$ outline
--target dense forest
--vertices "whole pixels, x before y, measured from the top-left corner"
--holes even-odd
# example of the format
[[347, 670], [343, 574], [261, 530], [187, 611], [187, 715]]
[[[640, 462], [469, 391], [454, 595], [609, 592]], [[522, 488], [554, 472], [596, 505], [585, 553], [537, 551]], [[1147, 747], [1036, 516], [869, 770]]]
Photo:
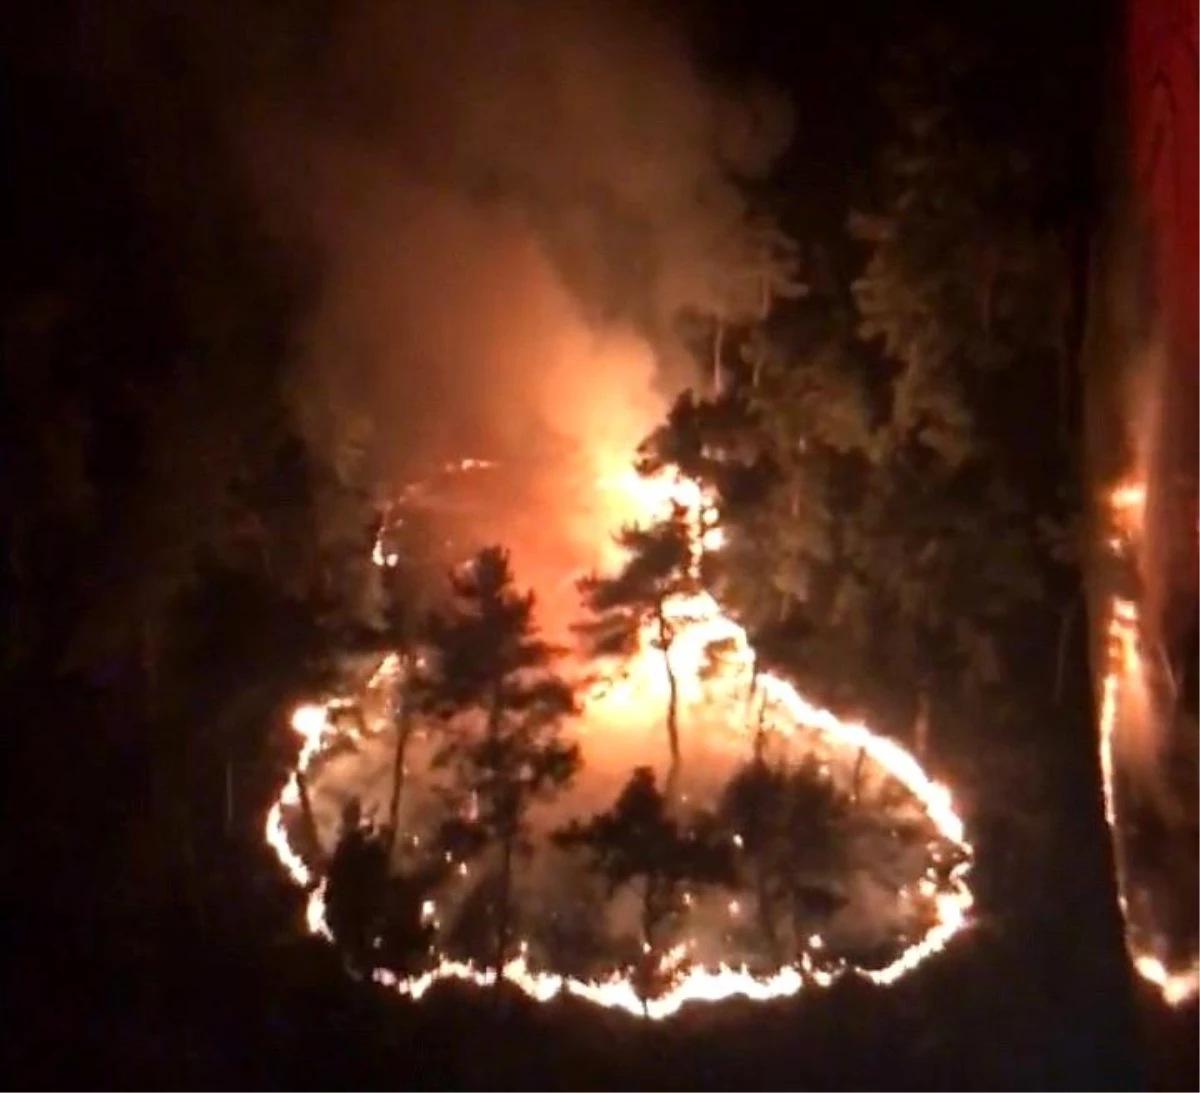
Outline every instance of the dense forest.
[[[332, 946], [304, 934], [303, 903], [262, 840], [264, 816], [297, 757], [287, 718], [298, 702], [344, 687], [362, 659], [397, 651], [412, 662], [394, 712], [400, 742], [416, 717], [446, 723], [473, 710], [486, 731], [443, 735], [437, 762], [471, 808], [439, 833], [465, 859], [493, 846], [502, 861], [487, 959], [501, 964], [515, 945], [509, 914], [532, 806], [568, 785], [584, 760], [561, 730], [580, 699], [537, 630], [537, 604], [499, 543], [445, 580], [446, 560], [412, 551], [384, 570], [371, 563], [384, 493], [361, 421], [305, 369], [305, 322], [322, 290], [320, 257], [264, 216], [233, 167], [223, 120], [170, 91], [190, 59], [185, 33], [162, 19], [158, 81], [140, 87], [137, 123], [127, 121], [97, 42], [46, 22], [36, 42], [14, 35], [4, 111], [10, 150], [3, 301], [3, 690], [11, 743], [10, 901], [25, 941], [11, 968], [7, 1072], [27, 1085], [466, 1088], [779, 1087], [1131, 1088], [1144, 1079], [1102, 820], [1079, 572], [1082, 265], [1094, 190], [1089, 147], [1102, 112], [1103, 50], [1090, 46], [1086, 78], [1049, 59], [1059, 43], [1007, 29], [1007, 51], [971, 20], [817, 37], [857, 79], [863, 148], [831, 145], [818, 198], [804, 198], [805, 168], [785, 155], [766, 178], [742, 187], [756, 242], [675, 324], [695, 363], [690, 382], [631, 459], [646, 476], [674, 466], [715, 499], [726, 543], [696, 570], [680, 514], [620, 532], [626, 567], [581, 582], [580, 623], [597, 652], [619, 651], [672, 593], [705, 589], [747, 630], [761, 662], [818, 701], [901, 741], [954, 790], [976, 850], [974, 923], [963, 940], [891, 991], [848, 980], [818, 999], [702, 1008], [659, 1026], [561, 1001], [546, 1007], [446, 986], [419, 1003], [397, 999], [345, 971], [416, 968], [429, 955], [420, 875], [390, 872], [396, 827], [367, 827], [352, 809], [327, 870]], [[840, 861], [846, 806], [810, 769], [788, 772], [752, 753], [709, 814], [674, 813], [672, 780], [638, 768], [608, 810], [554, 834], [608, 884], [643, 880], [644, 977], [659, 968], [656, 939], [690, 884], [763, 884], [761, 944], [786, 951], [837, 898], [794, 882], [796, 857]], [[665, 711], [672, 758], [686, 770], [688, 741]], [[729, 824], [748, 836], [744, 855], [729, 854]]]

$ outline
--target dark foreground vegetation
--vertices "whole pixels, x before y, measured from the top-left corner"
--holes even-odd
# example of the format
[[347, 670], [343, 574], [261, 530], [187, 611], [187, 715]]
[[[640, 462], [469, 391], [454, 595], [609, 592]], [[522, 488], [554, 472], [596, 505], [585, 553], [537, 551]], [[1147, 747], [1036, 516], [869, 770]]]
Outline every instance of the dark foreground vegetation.
[[[233, 173], [221, 121], [177, 92], [191, 56], [170, 20], [150, 21], [157, 64], [131, 89], [95, 37], [58, 36], [50, 23], [13, 40], [2, 110], [11, 151], [4, 227], [2, 453], [4, 537], [0, 695], [8, 745], [6, 904], [22, 943], [6, 960], [4, 1075], [13, 1085], [152, 1088], [1133, 1088], [1144, 1081], [1101, 818], [1077, 564], [1068, 546], [1081, 492], [1075, 465], [1080, 219], [1087, 216], [1088, 81], [1027, 27], [1009, 31], [1011, 51], [989, 50], [989, 35], [915, 38], [865, 112], [871, 150], [854, 168], [868, 182], [801, 199], [803, 164], [788, 164], [765, 202], [798, 245], [768, 246], [760, 280], [780, 304], [769, 316], [731, 294], [688, 328], [707, 376], [642, 454], [681, 465], [721, 497], [731, 544], [705, 582], [747, 623], [765, 656], [828, 704], [857, 711], [917, 747], [956, 790], [979, 853], [975, 928], [917, 976], [885, 991], [854, 981], [783, 1005], [699, 1007], [660, 1027], [565, 1002], [540, 1007], [444, 988], [414, 1006], [347, 977], [342, 953], [301, 935], [301, 902], [262, 843], [263, 817], [296, 753], [285, 719], [293, 702], [337, 683], [348, 653], [403, 646], [406, 622], [369, 561], [377, 517], [356, 421], [305, 381], [300, 332], [319, 285], [303, 247], [274, 238]], [[666, 564], [622, 589], [640, 611], [676, 576]]]
[[[713, 711], [702, 731], [745, 734], [729, 770], [693, 773], [686, 793], [679, 780], [695, 738], [679, 713], [675, 686], [669, 687], [665, 711], [649, 700], [632, 717], [667, 723], [670, 761], [662, 780], [651, 767], [634, 767], [606, 810], [568, 821], [537, 820], [538, 808], [563, 799], [586, 766], [582, 749], [567, 736], [568, 719], [582, 713], [582, 693], [595, 671], [621, 669], [621, 658], [582, 673], [582, 683], [559, 673], [564, 652], [538, 636], [533, 592], [518, 592], [507, 553], [491, 546], [453, 569], [443, 602], [425, 617], [404, 619], [405, 643], [372, 689], [381, 710], [372, 729], [390, 743], [385, 810], [348, 798], [332, 848], [320, 842], [310, 787], [321, 761], [306, 773], [284, 823], [325, 887], [328, 925], [351, 970], [368, 978], [379, 968], [403, 978], [430, 970], [442, 954], [496, 971], [528, 943], [532, 967], [594, 980], [622, 967], [632, 974], [644, 1004], [673, 986], [669, 954], [680, 943], [696, 945], [691, 958], [749, 965], [761, 974], [810, 962], [818, 975], [843, 958], [879, 966], [894, 959], [938, 920], [934, 895], [951, 890], [969, 852], [938, 831], [913, 793], [860, 751], [803, 737], [792, 755], [749, 679], [709, 693]], [[840, 939], [837, 915], [852, 902], [856, 882], [871, 884], [871, 900], [903, 909], [900, 926]], [[663, 538], [639, 529], [635, 537], [650, 545], [632, 551], [617, 576], [583, 581], [590, 593], [628, 598], [630, 572], [652, 573]], [[696, 519], [670, 517], [667, 561], [699, 586]], [[616, 613], [609, 600], [584, 629], [617, 637], [621, 650], [636, 646], [642, 611]], [[538, 866], [560, 876], [549, 901], [523, 883]], [[669, 629], [664, 589], [681, 590], [677, 575], [647, 599], [662, 622], [651, 633]], [[392, 606], [408, 602], [400, 557], [386, 575]], [[672, 672], [669, 640], [643, 652], [650, 666]], [[624, 926], [607, 922], [614, 898], [633, 896]], [[371, 720], [359, 702], [326, 717]]]

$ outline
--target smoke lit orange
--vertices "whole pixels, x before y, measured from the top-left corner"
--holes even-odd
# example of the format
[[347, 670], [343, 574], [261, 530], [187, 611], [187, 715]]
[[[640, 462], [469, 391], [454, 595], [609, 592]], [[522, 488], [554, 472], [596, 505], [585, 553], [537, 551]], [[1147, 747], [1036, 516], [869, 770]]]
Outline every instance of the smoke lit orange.
[[[822, 958], [822, 938], [813, 936], [800, 962], [764, 976], [733, 966], [706, 967], [689, 961], [686, 943], [667, 952], [662, 962], [674, 985], [662, 996], [643, 1001], [629, 975], [619, 972], [601, 980], [583, 981], [529, 968], [523, 951], [502, 970], [506, 979], [539, 1002], [564, 994], [652, 1018], [667, 1018], [690, 1001], [717, 1001], [737, 996], [757, 1000], [792, 996], [807, 986], [826, 986], [843, 974], [856, 974], [882, 985], [893, 983], [942, 948], [967, 925], [973, 900], [967, 881], [973, 854], [948, 789], [929, 778], [915, 758], [894, 740], [877, 735], [862, 723], [848, 722], [808, 701], [786, 680], [768, 673], [754, 674], [754, 655], [745, 631], [706, 592], [674, 599], [668, 609], [679, 633], [669, 653], [684, 701], [745, 700], [753, 690], [769, 711], [770, 730], [788, 735], [814, 732], [865, 754], [912, 793], [940, 838], [957, 848], [960, 862], [942, 879], [930, 868], [918, 886], [936, 910], [934, 926], [885, 968], [866, 970]], [[268, 816], [266, 837], [295, 883], [311, 887], [307, 921], [311, 931], [326, 935], [323, 885], [289, 843], [285, 814], [300, 804], [300, 777], [337, 735], [325, 707], [310, 703], [294, 710], [291, 725], [303, 741], [297, 765]], [[630, 471], [602, 482], [601, 487], [623, 499], [628, 520], [654, 520], [676, 504], [684, 506], [696, 525], [697, 563], [702, 552], [720, 549], [722, 539], [717, 512], [698, 484], [670, 470], [648, 480]], [[605, 714], [660, 701], [668, 686], [662, 653], [646, 631], [634, 656], [623, 666], [619, 676], [588, 695], [587, 708], [602, 722]], [[493, 973], [443, 958], [430, 972], [406, 980], [379, 969], [376, 980], [416, 999], [438, 980], [455, 979], [490, 984]], [[719, 642], [722, 650], [718, 670], [701, 679], [709, 648]], [[386, 661], [375, 675], [377, 680], [396, 666]]]
[[[1107, 605], [1105, 665], [1101, 685], [1099, 722], [1100, 754], [1106, 818], [1115, 838], [1119, 894], [1127, 922], [1127, 942], [1135, 971], [1146, 981], [1157, 988], [1168, 1005], [1175, 1006], [1188, 1002], [1200, 993], [1200, 964], [1194, 958], [1189, 966], [1169, 968], [1156, 950], [1159, 938], [1148, 936], [1129, 921], [1128, 888], [1130, 884], [1120, 828], [1122, 822], [1116, 766], [1118, 733], [1128, 717], [1148, 717], [1147, 690], [1147, 667], [1142, 647], [1140, 611], [1136, 600], [1114, 594]], [[1115, 556], [1126, 558], [1134, 553], [1142, 535], [1147, 489], [1141, 480], [1130, 480], [1113, 487], [1107, 498], [1107, 516], [1112, 528], [1106, 544]]]

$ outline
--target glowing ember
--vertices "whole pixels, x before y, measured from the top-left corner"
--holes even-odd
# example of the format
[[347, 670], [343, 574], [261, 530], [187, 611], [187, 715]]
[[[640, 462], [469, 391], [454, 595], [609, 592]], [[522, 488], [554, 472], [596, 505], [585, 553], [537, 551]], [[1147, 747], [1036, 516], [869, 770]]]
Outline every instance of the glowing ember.
[[[1141, 644], [1141, 619], [1136, 601], [1114, 595], [1107, 606], [1105, 666], [1100, 692], [1099, 743], [1106, 819], [1114, 835], [1121, 906], [1128, 922], [1129, 908], [1125, 893], [1129, 884], [1119, 828], [1118, 790], [1115, 753], [1123, 709], [1135, 706], [1146, 711], [1147, 667]], [[1135, 970], [1144, 980], [1158, 988], [1166, 1004], [1178, 1007], [1200, 994], [1200, 965], [1195, 960], [1183, 971], [1171, 971], [1151, 948], [1153, 941], [1127, 928], [1127, 942]], [[1142, 535], [1146, 498], [1145, 484], [1139, 481], [1127, 481], [1113, 488], [1108, 497], [1108, 516], [1113, 526], [1107, 542], [1114, 554], [1125, 559], [1133, 553]]]
[[[658, 970], [673, 984], [660, 997], [643, 999], [629, 974], [621, 972], [596, 981], [582, 981], [529, 968], [524, 951], [503, 968], [504, 978], [539, 1002], [564, 994], [640, 1016], [665, 1019], [690, 1001], [718, 1001], [735, 997], [764, 1000], [793, 996], [806, 986], [827, 986], [843, 974], [857, 974], [883, 986], [893, 983], [941, 949], [967, 924], [973, 899], [966, 882], [972, 851], [948, 790], [929, 778], [916, 759], [895, 741], [876, 735], [864, 724], [845, 721], [806, 700], [783, 678], [754, 671], [754, 653], [744, 629], [724, 613], [714, 599], [704, 592], [670, 601], [667, 612], [678, 633], [669, 653], [683, 701], [702, 703], [722, 699], [744, 703], [752, 693], [770, 715], [770, 730], [788, 736], [803, 732], [827, 736], [837, 744], [865, 754], [912, 793], [940, 838], [956, 846], [961, 858], [945, 879], [928, 874], [918, 886], [935, 911], [933, 927], [886, 967], [870, 970], [828, 960], [818, 966], [812, 957], [826, 948], [823, 938], [813, 935], [798, 966], [786, 966], [769, 975], [754, 974], [744, 967], [690, 964], [685, 943], [663, 955]], [[721, 549], [722, 537], [717, 511], [698, 484], [670, 471], [648, 479], [631, 470], [602, 480], [601, 488], [622, 497], [631, 522], [659, 519], [680, 504], [694, 523], [697, 566], [704, 552]], [[266, 838], [293, 880], [304, 887], [314, 885], [314, 873], [289, 844], [283, 813], [301, 805], [302, 777], [334, 736], [327, 706], [305, 705], [294, 711], [291, 728], [303, 739], [298, 763], [267, 818]], [[585, 704], [601, 720], [658, 700], [669, 689], [662, 654], [649, 627], [641, 636], [638, 652], [623, 665], [619, 677], [595, 686]], [[439, 980], [462, 980], [483, 986], [493, 982], [493, 972], [444, 958], [428, 973], [405, 979], [383, 969], [374, 972], [376, 981], [416, 1000]], [[310, 931], [326, 935], [323, 882], [310, 891], [307, 918]], [[389, 657], [375, 673], [369, 687], [400, 670], [397, 658]], [[735, 899], [728, 904], [729, 915], [739, 917], [743, 906]], [[430, 901], [422, 909], [422, 918], [431, 919], [436, 910]], [[719, 662], [712, 666], [713, 647], [720, 648]], [[379, 548], [376, 562], [389, 564]]]
[[1194, 964], [1182, 973], [1170, 973], [1160, 959], [1149, 954], [1144, 954], [1135, 958], [1134, 963], [1135, 968], [1141, 977], [1158, 988], [1167, 1004], [1173, 1006], [1181, 1006], [1195, 997], [1200, 989], [1200, 965]]

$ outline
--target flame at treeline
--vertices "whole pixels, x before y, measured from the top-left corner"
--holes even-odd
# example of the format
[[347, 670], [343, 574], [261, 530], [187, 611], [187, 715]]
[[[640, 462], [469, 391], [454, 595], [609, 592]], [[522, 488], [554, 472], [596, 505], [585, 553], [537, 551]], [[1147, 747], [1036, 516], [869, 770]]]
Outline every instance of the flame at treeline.
[[[1152, 734], [1159, 729], [1147, 723], [1162, 714], [1152, 699], [1151, 655], [1146, 646], [1137, 594], [1115, 594], [1108, 597], [1105, 658], [1100, 694], [1099, 736], [1105, 815], [1114, 837], [1119, 897], [1126, 924], [1126, 939], [1134, 969], [1145, 981], [1158, 989], [1167, 1005], [1181, 1006], [1200, 994], [1200, 964], [1194, 950], [1183, 958], [1168, 953], [1172, 939], [1164, 936], [1155, 916], [1149, 913], [1127, 846], [1127, 779], [1122, 777], [1122, 765], [1143, 766], [1154, 761], [1147, 753], [1155, 747]], [[1117, 562], [1134, 566], [1143, 535], [1147, 495], [1146, 484], [1139, 476], [1118, 483], [1106, 496], [1105, 514], [1108, 524], [1105, 547]]]
[[[915, 888], [930, 908], [931, 926], [883, 967], [863, 968], [827, 954], [822, 937], [814, 935], [797, 961], [766, 974], [741, 966], [692, 961], [688, 940], [671, 947], [662, 956], [658, 972], [672, 985], [656, 998], [642, 998], [630, 973], [620, 969], [590, 981], [532, 967], [526, 942], [502, 970], [505, 979], [539, 1002], [566, 995], [649, 1018], [667, 1018], [689, 1002], [740, 998], [763, 1000], [793, 996], [805, 988], [826, 986], [849, 973], [882, 985], [890, 985], [946, 946], [968, 923], [973, 901], [968, 879], [973, 853], [948, 788], [931, 779], [912, 755], [893, 740], [811, 703], [783, 677], [755, 670], [754, 651], [744, 629], [705, 591], [673, 598], [666, 607], [677, 635], [668, 653], [683, 701], [708, 702], [715, 693], [744, 706], [752, 699], [759, 710], [759, 721], [770, 733], [797, 741], [820, 740], [865, 757], [909, 792], [939, 840], [953, 849], [954, 862], [948, 870], [928, 866]], [[313, 933], [328, 937], [324, 881], [293, 846], [288, 827], [302, 807], [302, 781], [325, 753], [361, 728], [346, 728], [336, 712], [340, 699], [306, 703], [294, 709], [290, 724], [302, 742], [296, 764], [268, 816], [265, 836], [293, 881], [309, 890], [307, 925]], [[649, 478], [629, 468], [601, 480], [597, 488], [620, 497], [631, 522], [652, 521], [681, 505], [692, 524], [696, 565], [706, 551], [720, 550], [723, 538], [717, 510], [698, 484], [669, 469]], [[630, 711], [650, 709], [668, 690], [663, 654], [649, 627], [641, 635], [637, 651], [587, 692], [581, 719], [586, 726], [616, 724]], [[462, 980], [483, 986], [493, 982], [494, 973], [464, 961], [442, 958], [427, 972], [405, 979], [384, 968], [374, 971], [375, 981], [417, 999], [439, 980]], [[367, 688], [386, 687], [397, 671], [396, 658], [388, 657], [377, 669]], [[377, 544], [374, 561], [385, 566], [395, 561]], [[729, 733], [751, 732], [730, 724]]]
[[1098, 481], [1103, 549], [1094, 568], [1101, 633], [1105, 644], [1098, 684], [1100, 755], [1127, 945], [1135, 971], [1173, 1007], [1195, 999], [1200, 988], [1200, 938], [1197, 934], [1197, 783], [1200, 773], [1194, 692], [1197, 558], [1197, 383], [1196, 78], [1197, 8], [1164, 0], [1136, 0], [1125, 5], [1124, 144], [1116, 154], [1128, 166], [1131, 185], [1114, 198], [1106, 215], [1104, 272], [1095, 302], [1089, 366], [1104, 363], [1087, 382], [1097, 392], [1093, 457]]

